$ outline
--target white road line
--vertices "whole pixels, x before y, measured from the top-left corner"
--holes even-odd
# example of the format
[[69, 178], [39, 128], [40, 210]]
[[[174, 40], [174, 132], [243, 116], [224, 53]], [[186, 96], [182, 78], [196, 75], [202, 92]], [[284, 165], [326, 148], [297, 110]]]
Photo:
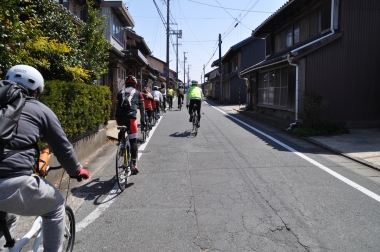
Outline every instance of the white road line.
[[369, 190], [352, 181], [332, 170], [314, 160], [299, 152], [287, 145], [267, 134], [238, 119], [233, 116], [228, 114], [220, 109], [215, 107], [210, 104], [207, 104], [210, 106], [219, 111], [230, 118], [257, 132], [258, 133], [275, 142], [288, 150], [309, 162], [323, 170], [352, 187], [356, 189], [377, 201], [380, 202], [380, 196]]
[[[87, 215], [85, 219], [76, 224], [76, 232], [79, 232], [85, 228], [90, 224], [95, 221], [98, 217], [102, 215], [107, 208], [113, 203], [116, 198], [116, 194], [119, 193], [118, 183], [115, 183], [114, 187], [111, 190], [108, 194], [108, 195], [96, 209], [88, 215]], [[149, 137], [144, 144], [140, 145], [139, 150], [139, 151], [143, 151], [146, 147], [153, 134], [156, 129], [162, 118], [161, 116], [156, 125], [157, 126], [154, 126], [150, 132]], [[140, 159], [143, 153], [138, 153], [138, 160]]]

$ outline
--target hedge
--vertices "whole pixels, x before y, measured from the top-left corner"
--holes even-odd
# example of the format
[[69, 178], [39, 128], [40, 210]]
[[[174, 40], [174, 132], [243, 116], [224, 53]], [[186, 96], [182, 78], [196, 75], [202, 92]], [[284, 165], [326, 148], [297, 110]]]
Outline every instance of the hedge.
[[68, 83], [64, 81], [59, 81], [46, 81], [43, 93], [41, 95], [39, 100], [51, 109], [57, 116], [67, 136], [72, 137], [77, 136], [87, 131], [96, 129], [101, 124], [106, 125], [110, 118], [111, 104], [111, 93], [109, 87], [105, 86], [92, 85], [77, 83]]

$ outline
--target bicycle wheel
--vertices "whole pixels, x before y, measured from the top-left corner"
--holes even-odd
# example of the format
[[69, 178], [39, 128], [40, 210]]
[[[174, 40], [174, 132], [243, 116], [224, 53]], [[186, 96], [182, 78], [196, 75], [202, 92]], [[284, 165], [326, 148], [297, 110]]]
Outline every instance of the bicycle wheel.
[[125, 188], [127, 181], [126, 182], [127, 179], [125, 173], [126, 168], [127, 170], [126, 162], [128, 153], [127, 155], [127, 153], [126, 148], [121, 148], [121, 144], [119, 143], [117, 150], [116, 157], [116, 179], [120, 190], [123, 191]]
[[192, 123], [193, 127], [192, 131], [195, 132], [196, 128], [196, 115], [193, 111], [192, 117], [193, 115]]
[[75, 239], [75, 219], [73, 211], [69, 206], [65, 206], [65, 232], [62, 247], [62, 251], [69, 252], [70, 252], [73, 250]]
[[149, 136], [150, 131], [151, 127], [151, 125], [148, 118], [147, 120], [146, 118], [147, 123], [146, 124], [146, 138], [150, 137]]
[[155, 126], [156, 124], [156, 113], [154, 113], [152, 119], [152, 126]]
[[149, 133], [151, 128], [151, 124], [150, 119], [146, 114], [145, 121], [146, 137], [147, 138], [149, 137]]
[[142, 139], [143, 143], [145, 143], [147, 136], [147, 126], [145, 126], [144, 128], [143, 126], [142, 133]]
[[196, 113], [194, 113], [195, 121], [194, 119], [195, 124], [194, 122], [195, 130], [195, 137], [197, 135], [198, 129], [197, 125], [198, 123], [198, 117]]
[[125, 173], [125, 185], [129, 184], [128, 183], [128, 180], [131, 175], [132, 171], [131, 163], [132, 165], [131, 158], [131, 148], [130, 143], [128, 138], [127, 141], [127, 145], [125, 155], [126, 153], [125, 162], [125, 168], [126, 166]]

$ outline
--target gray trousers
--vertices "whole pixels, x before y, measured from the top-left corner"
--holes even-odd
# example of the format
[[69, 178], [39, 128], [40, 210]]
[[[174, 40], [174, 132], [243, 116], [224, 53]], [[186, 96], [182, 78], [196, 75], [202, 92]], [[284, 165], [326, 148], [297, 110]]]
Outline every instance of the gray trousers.
[[[11, 178], [0, 178], [0, 211], [2, 211], [18, 215], [27, 216], [41, 216], [43, 220], [43, 244], [45, 252], [54, 252], [62, 250], [61, 246], [63, 241], [65, 212], [64, 203], [64, 199], [60, 193], [52, 184], [45, 180], [33, 175], [34, 176], [23, 176]], [[0, 233], [0, 240], [4, 239], [2, 231]], [[15, 222], [14, 218], [12, 219], [9, 215], [10, 222]]]

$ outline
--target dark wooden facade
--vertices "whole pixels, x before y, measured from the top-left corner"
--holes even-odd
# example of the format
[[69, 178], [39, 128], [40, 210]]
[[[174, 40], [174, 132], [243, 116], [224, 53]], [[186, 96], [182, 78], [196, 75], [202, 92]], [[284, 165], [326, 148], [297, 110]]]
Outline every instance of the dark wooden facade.
[[[251, 79], [251, 101], [250, 108], [275, 116], [294, 120], [298, 119], [298, 112], [303, 110], [303, 99], [304, 95], [315, 93], [321, 95], [325, 102], [322, 116], [331, 121], [338, 122], [344, 122], [348, 128], [369, 127], [380, 127], [380, 84], [376, 74], [380, 68], [380, 31], [380, 0], [313, 0], [309, 1], [301, 0], [293, 0], [288, 2], [262, 24], [253, 32], [253, 36], [266, 38], [266, 60], [240, 72], [244, 76]], [[260, 74], [282, 68], [287, 69], [287, 102], [281, 106], [260, 102], [259, 79]], [[308, 16], [312, 16], [313, 12], [318, 14], [320, 19], [318, 34], [305, 39], [301, 42], [295, 41], [291, 44], [281, 48], [275, 36], [288, 27], [295, 28], [298, 22]], [[296, 98], [298, 92], [298, 103]]]
[[380, 69], [380, 1], [374, 0], [363, 0], [359, 1], [351, 0], [340, 0], [340, 8], [339, 30], [342, 34], [341, 38], [322, 48], [306, 56], [306, 66], [305, 73], [306, 77], [305, 93], [316, 93], [321, 94], [328, 103], [324, 112], [326, 117], [335, 121], [345, 121], [349, 127], [378, 127], [380, 124], [380, 82], [378, 74]]

